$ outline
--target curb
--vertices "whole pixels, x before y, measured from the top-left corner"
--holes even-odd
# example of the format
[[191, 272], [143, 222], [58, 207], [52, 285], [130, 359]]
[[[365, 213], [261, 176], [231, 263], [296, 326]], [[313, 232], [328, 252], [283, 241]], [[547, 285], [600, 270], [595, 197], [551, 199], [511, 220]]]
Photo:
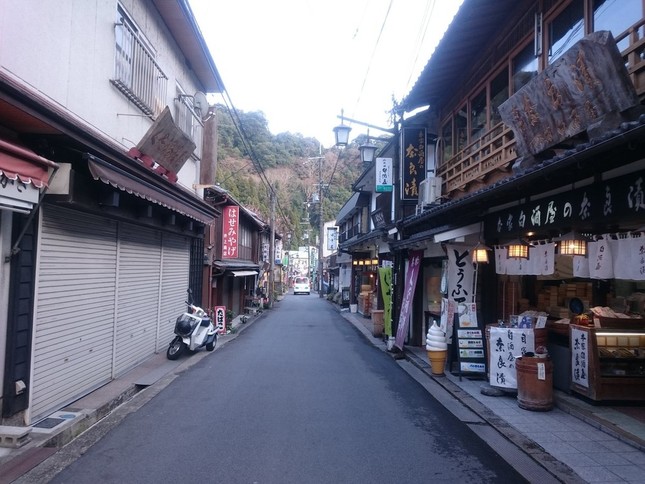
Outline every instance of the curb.
[[430, 365], [412, 353], [404, 351], [405, 359], [423, 372], [457, 400], [477, 415], [498, 432], [515, 445], [554, 477], [562, 482], [571, 483], [585, 483], [586, 481], [582, 479], [569, 467], [544, 450], [541, 446], [518, 431], [510, 424], [495, 414], [483, 404], [462, 389], [457, 385], [444, 376], [433, 376], [430, 371]]

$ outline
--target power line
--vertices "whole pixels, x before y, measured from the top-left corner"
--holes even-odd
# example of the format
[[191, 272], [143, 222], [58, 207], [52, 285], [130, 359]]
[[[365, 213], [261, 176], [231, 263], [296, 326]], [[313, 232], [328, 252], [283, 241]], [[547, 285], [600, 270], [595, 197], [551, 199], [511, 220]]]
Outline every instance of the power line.
[[224, 101], [231, 117], [233, 123], [240, 137], [247, 155], [250, 159], [255, 169], [268, 192], [275, 197], [277, 206], [285, 226], [287, 229], [292, 230], [291, 224], [281, 207], [274, 188], [266, 175], [263, 167], [254, 151], [242, 124], [239, 114], [233, 103], [227, 90], [224, 88], [223, 93]]
[[364, 90], [375, 55], [377, 50], [389, 16], [394, 0], [390, 0], [387, 11], [383, 20], [376, 42], [372, 51], [366, 72], [359, 93], [359, 95], [356, 102], [356, 106], [358, 106]]

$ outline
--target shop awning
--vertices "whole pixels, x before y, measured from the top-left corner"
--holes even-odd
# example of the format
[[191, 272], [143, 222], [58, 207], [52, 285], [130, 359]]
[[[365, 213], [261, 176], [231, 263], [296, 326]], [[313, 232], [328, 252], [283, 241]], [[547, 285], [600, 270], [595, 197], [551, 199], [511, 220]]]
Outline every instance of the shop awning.
[[88, 158], [88, 164], [89, 170], [95, 180], [99, 180], [118, 189], [146, 200], [155, 203], [205, 224], [212, 224], [215, 216], [190, 205], [176, 196], [153, 185], [99, 159], [92, 156]]
[[240, 277], [253, 276], [258, 274], [258, 272], [256, 271], [231, 271], [231, 274], [235, 277]]
[[28, 149], [2, 139], [0, 139], [0, 174], [11, 180], [18, 180], [27, 185], [31, 184], [37, 188], [41, 188], [48, 185], [49, 178], [49, 170], [59, 168], [56, 163], [40, 156]]

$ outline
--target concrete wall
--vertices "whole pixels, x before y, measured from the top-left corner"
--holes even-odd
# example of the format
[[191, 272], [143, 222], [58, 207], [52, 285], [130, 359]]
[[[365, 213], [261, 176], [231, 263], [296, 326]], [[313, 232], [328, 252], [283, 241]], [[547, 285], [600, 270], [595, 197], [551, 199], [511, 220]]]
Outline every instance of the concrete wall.
[[[113, 0], [0, 0], [0, 68], [38, 90], [79, 117], [83, 122], [107, 135], [127, 150], [136, 145], [153, 122], [109, 82], [115, 75], [115, 24], [117, 16], [117, 3]], [[156, 50], [156, 61], [168, 79], [165, 102], [175, 114], [174, 100], [179, 85], [188, 95], [202, 89], [188, 67], [183, 55], [169, 33], [159, 14], [149, 2], [138, 0], [123, 0], [122, 5]], [[192, 189], [192, 184], [199, 182], [199, 163], [195, 160], [188, 160], [178, 175], [181, 185]]]

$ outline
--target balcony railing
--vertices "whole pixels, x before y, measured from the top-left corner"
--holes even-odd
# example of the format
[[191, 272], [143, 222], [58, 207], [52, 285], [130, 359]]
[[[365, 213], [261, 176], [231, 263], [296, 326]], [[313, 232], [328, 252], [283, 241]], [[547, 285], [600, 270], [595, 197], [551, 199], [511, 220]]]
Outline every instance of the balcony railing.
[[614, 39], [619, 46], [624, 39], [628, 39], [628, 44], [622, 53], [628, 73], [635, 87], [637, 93], [641, 99], [645, 92], [645, 17], [640, 20]]
[[[517, 158], [514, 136], [512, 130], [504, 124], [500, 123], [478, 139], [467, 146], [453, 157], [447, 160], [438, 168], [437, 173], [443, 180], [442, 192], [449, 199], [455, 199], [488, 184], [510, 176], [512, 164]], [[622, 53], [628, 73], [635, 87], [637, 94], [642, 100], [645, 96], [645, 17], [615, 38], [617, 45], [627, 44]]]
[[511, 164], [516, 158], [514, 135], [511, 129], [502, 122], [474, 142], [467, 146], [453, 157], [439, 167], [438, 174], [444, 181], [443, 192], [450, 198], [458, 197], [458, 192], [466, 192], [473, 183], [477, 182], [480, 187], [493, 172], [506, 172], [510, 171]]
[[123, 23], [117, 23], [115, 27], [116, 33], [115, 77], [111, 81], [116, 87], [146, 115], [154, 117], [161, 113], [165, 105], [165, 99], [168, 79], [156, 62], [153, 56], [131, 28]]

